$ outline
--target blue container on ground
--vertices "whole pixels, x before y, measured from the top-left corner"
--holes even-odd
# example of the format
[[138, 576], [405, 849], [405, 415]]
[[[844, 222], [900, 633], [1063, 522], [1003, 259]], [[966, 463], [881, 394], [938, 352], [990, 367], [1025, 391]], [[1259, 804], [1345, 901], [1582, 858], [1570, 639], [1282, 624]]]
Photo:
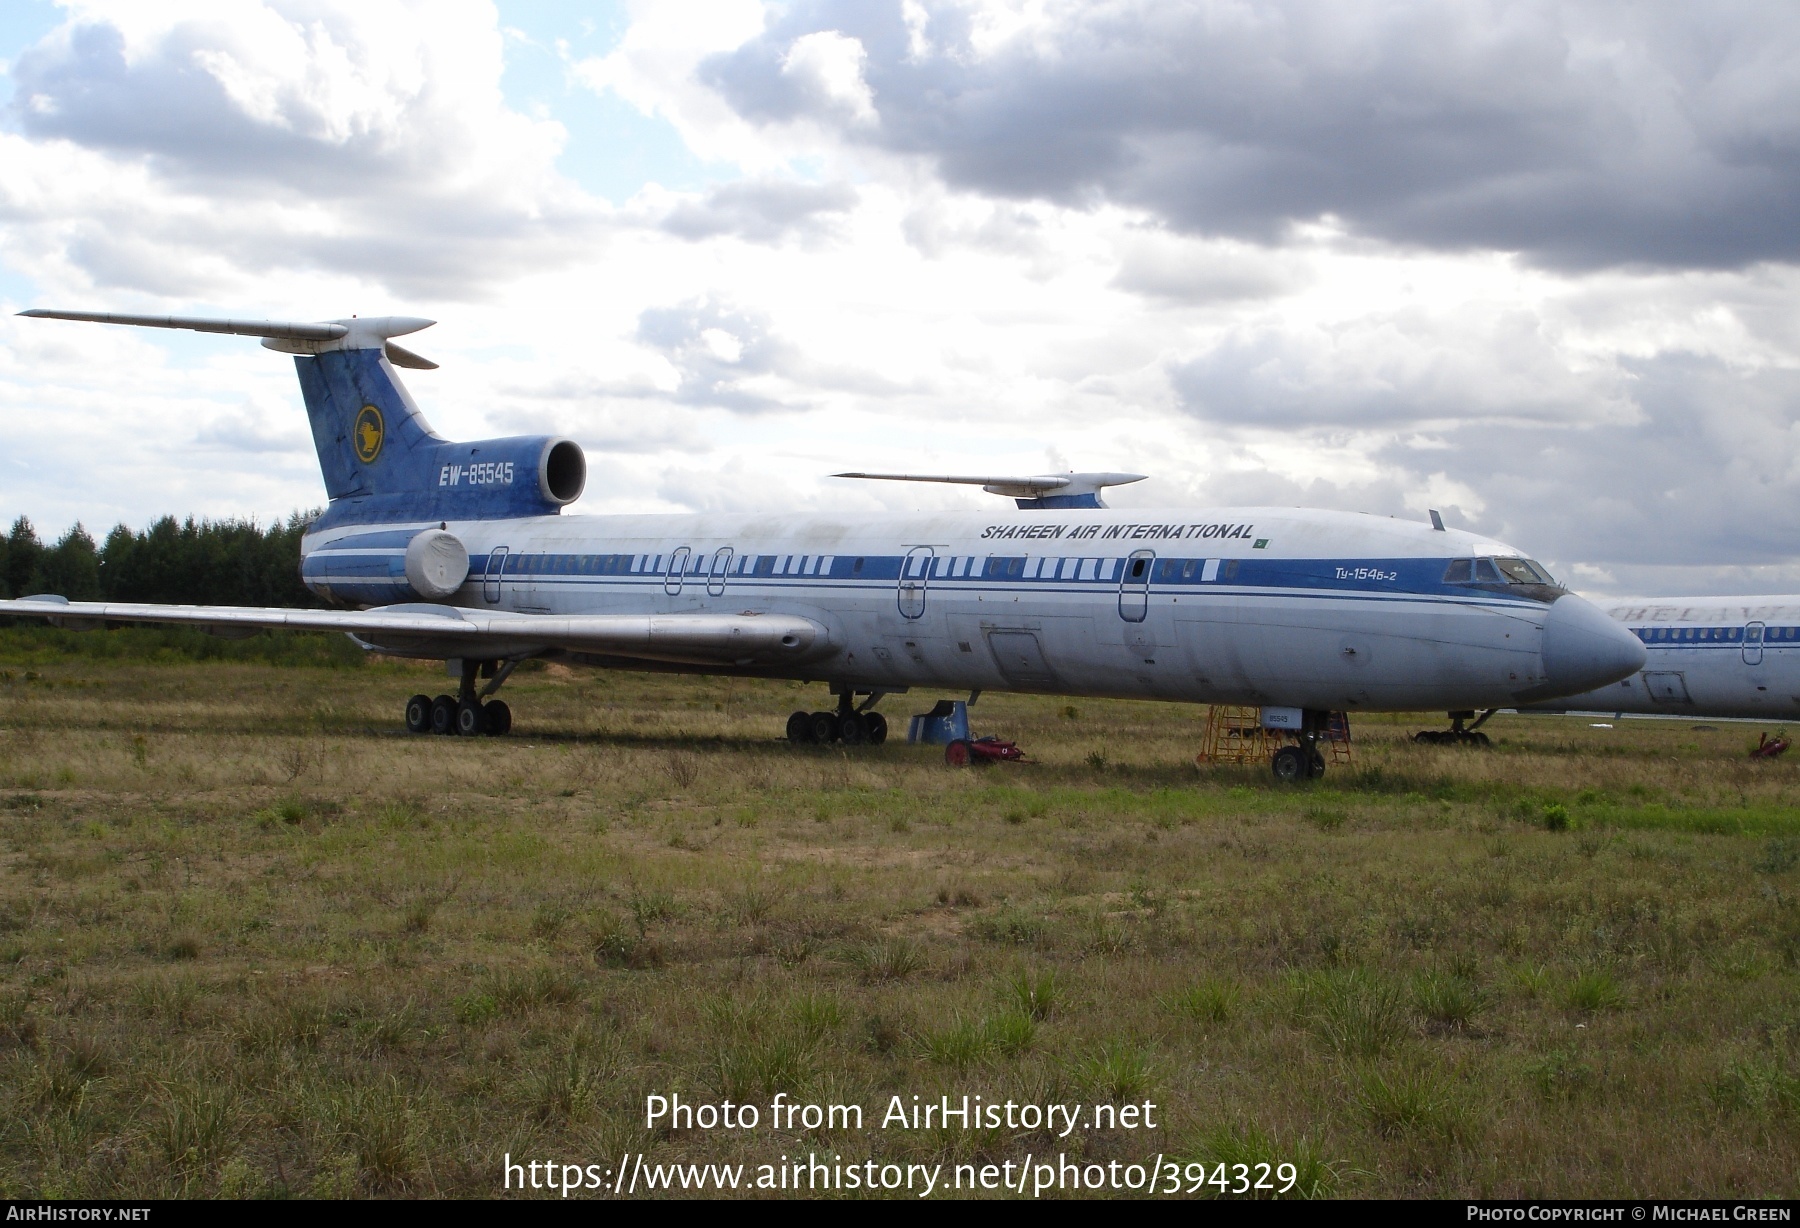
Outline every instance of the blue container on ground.
[[966, 701], [940, 700], [930, 713], [912, 715], [908, 732], [908, 742], [941, 745], [970, 738]]

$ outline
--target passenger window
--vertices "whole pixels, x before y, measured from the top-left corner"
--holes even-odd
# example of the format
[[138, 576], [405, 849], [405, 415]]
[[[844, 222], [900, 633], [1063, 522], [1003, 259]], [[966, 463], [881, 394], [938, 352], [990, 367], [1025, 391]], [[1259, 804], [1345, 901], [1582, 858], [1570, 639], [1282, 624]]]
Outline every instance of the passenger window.
[[1224, 565], [1223, 574], [1223, 579], [1227, 581], [1235, 580], [1237, 576], [1239, 568], [1239, 560], [1230, 560]]
[[1457, 559], [1450, 562], [1443, 579], [1443, 583], [1469, 583], [1472, 579], [1472, 559]]
[[1195, 560], [1189, 560], [1184, 563], [1181, 575], [1184, 580], [1191, 578], [1194, 573], [1196, 565]]

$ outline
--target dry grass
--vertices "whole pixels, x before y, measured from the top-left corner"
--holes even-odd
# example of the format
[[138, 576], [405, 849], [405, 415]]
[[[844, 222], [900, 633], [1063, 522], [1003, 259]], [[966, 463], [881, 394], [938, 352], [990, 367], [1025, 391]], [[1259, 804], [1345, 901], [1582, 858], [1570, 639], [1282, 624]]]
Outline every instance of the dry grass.
[[[775, 740], [790, 708], [821, 704], [819, 690], [703, 679], [526, 672], [508, 686], [516, 736], [503, 741], [408, 738], [396, 732], [405, 696], [446, 687], [430, 670], [82, 660], [40, 655], [0, 677], [0, 1124], [0, 1196], [495, 1194], [502, 1153], [601, 1165], [628, 1149], [656, 1158], [770, 1160], [797, 1147], [897, 1160], [1001, 1158], [1062, 1148], [1100, 1159], [1293, 1160], [1313, 1193], [1410, 1195], [1800, 1195], [1800, 762], [1749, 763], [1745, 727], [1632, 722], [1604, 731], [1568, 718], [1496, 719], [1491, 753], [1411, 746], [1412, 721], [1363, 720], [1357, 770], [1286, 789], [1257, 772], [1195, 770], [1198, 712], [1162, 705], [985, 696], [975, 725], [1019, 738], [1039, 764], [953, 773], [925, 748], [797, 752]], [[1157, 1101], [1161, 1131], [1005, 1137], [980, 1132], [644, 1133], [642, 1097], [654, 1091], [696, 1100], [788, 1095], [882, 1106], [890, 1095]], [[928, 704], [889, 699], [891, 719]]]

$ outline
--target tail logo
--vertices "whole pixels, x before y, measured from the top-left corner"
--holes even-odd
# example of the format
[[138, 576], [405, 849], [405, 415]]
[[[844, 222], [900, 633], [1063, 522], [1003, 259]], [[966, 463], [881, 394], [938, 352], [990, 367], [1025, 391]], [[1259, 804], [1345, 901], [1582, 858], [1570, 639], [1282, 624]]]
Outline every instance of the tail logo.
[[364, 464], [371, 463], [379, 456], [384, 440], [384, 423], [380, 411], [373, 405], [365, 405], [358, 414], [353, 431], [353, 444], [356, 455]]

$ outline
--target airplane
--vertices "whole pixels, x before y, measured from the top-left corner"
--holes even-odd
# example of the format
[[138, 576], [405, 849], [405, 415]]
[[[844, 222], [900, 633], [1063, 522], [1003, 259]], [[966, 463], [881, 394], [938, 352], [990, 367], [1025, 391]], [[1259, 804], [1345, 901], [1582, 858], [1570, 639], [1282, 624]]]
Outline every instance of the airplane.
[[1271, 507], [1108, 510], [1101, 492], [1142, 475], [1094, 473], [975, 477], [849, 473], [846, 478], [970, 483], [1015, 500], [1014, 509], [976, 513], [563, 515], [586, 487], [586, 457], [575, 441], [543, 435], [451, 443], [433, 432], [394, 369], [436, 366], [393, 342], [434, 322], [399, 315], [300, 323], [37, 310], [23, 316], [251, 336], [293, 357], [329, 502], [302, 537], [300, 576], [330, 610], [74, 602], [53, 594], [0, 602], [0, 614], [42, 615], [59, 625], [89, 628], [134, 622], [191, 624], [228, 636], [281, 627], [345, 631], [368, 651], [448, 662], [459, 692], [408, 700], [405, 726], [414, 733], [505, 734], [511, 710], [494, 695], [521, 661], [551, 655], [586, 666], [827, 682], [837, 707], [791, 714], [785, 731], [793, 743], [881, 743], [888, 732], [878, 701], [913, 688], [993, 690], [1262, 706], [1265, 720], [1295, 734], [1270, 765], [1283, 781], [1319, 777], [1325, 768], [1316, 743], [1335, 713], [1506, 706], [1586, 692], [1637, 672], [1646, 646], [1510, 545], [1468, 532], [1374, 515]]
[[1648, 657], [1641, 670], [1612, 684], [1545, 704], [1528, 705], [1520, 711], [1692, 716], [1727, 719], [1800, 719], [1800, 595], [1679, 597], [1615, 599], [1603, 606], [1607, 614], [1641, 641]]

